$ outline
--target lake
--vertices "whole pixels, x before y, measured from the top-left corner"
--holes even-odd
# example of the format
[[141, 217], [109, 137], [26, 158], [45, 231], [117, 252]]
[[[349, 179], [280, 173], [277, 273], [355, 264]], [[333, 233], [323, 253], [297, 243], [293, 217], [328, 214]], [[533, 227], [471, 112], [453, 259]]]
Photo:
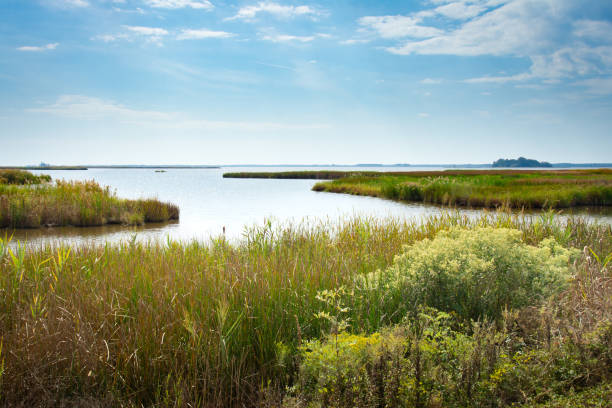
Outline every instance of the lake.
[[[34, 171], [51, 175], [53, 179], [78, 180], [94, 180], [100, 184], [111, 186], [119, 197], [136, 199], [152, 197], [177, 204], [181, 211], [179, 222], [164, 224], [148, 224], [143, 227], [110, 226], [81, 228], [66, 227], [16, 231], [13, 240], [26, 241], [33, 245], [62, 241], [74, 244], [95, 242], [100, 243], [131, 239], [146, 240], [151, 239], [204, 240], [221, 235], [225, 226], [226, 238], [234, 240], [240, 239], [247, 226], [262, 225], [268, 218], [280, 223], [325, 220], [334, 221], [356, 215], [382, 217], [419, 217], [438, 213], [443, 209], [433, 205], [399, 203], [377, 198], [310, 191], [317, 180], [246, 179], [225, 179], [221, 176], [226, 172], [261, 171], [320, 170], [403, 171], [440, 170], [444, 168], [392, 167], [312, 167], [227, 167], [218, 169], [168, 169], [160, 174], [153, 169], [92, 169], [84, 171]], [[612, 211], [606, 209], [589, 212], [588, 217], [601, 222], [612, 224]], [[475, 216], [481, 214], [480, 210], [461, 209], [462, 213]], [[578, 210], [578, 214], [584, 214], [583, 210]]]

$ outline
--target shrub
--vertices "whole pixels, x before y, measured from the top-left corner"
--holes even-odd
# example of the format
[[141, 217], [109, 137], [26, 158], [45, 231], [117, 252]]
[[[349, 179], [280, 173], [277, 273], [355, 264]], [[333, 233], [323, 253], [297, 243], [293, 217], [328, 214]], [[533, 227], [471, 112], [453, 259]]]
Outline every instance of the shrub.
[[440, 232], [433, 240], [426, 239], [406, 248], [404, 253], [396, 257], [392, 266], [383, 271], [379, 271], [357, 278], [358, 299], [354, 307], [364, 304], [370, 309], [374, 305], [385, 312], [388, 323], [396, 322], [419, 305], [426, 305], [448, 312], [454, 312], [466, 320], [486, 317], [498, 319], [506, 308], [517, 308], [536, 303], [563, 289], [570, 278], [569, 264], [571, 259], [578, 254], [577, 250], [565, 249], [552, 239], [544, 239], [537, 247], [522, 243], [520, 231], [504, 228], [483, 227], [472, 229], [456, 229]]
[[0, 170], [0, 184], [4, 184], [25, 185], [45, 183], [51, 181], [51, 177], [48, 175], [35, 175], [30, 172], [24, 170], [10, 169]]
[[302, 349], [302, 361], [299, 380], [294, 390], [294, 397], [286, 400], [286, 406], [304, 403], [314, 406], [352, 407], [399, 406], [416, 407], [463, 406], [466, 402], [477, 400], [481, 395], [490, 396], [482, 381], [494, 373], [500, 349], [497, 345], [503, 343], [506, 338], [505, 332], [496, 332], [491, 324], [485, 323], [471, 325], [472, 335], [467, 335], [452, 328], [458, 324], [450, 315], [430, 308], [420, 308], [415, 319], [407, 320], [403, 324], [368, 335], [340, 334], [337, 339], [333, 336], [308, 342]]

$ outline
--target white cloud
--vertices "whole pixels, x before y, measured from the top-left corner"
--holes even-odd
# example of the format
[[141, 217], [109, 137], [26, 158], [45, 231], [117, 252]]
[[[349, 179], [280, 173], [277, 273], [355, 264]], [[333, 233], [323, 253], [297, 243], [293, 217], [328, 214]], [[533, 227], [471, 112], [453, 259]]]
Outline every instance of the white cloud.
[[157, 45], [161, 45], [162, 38], [169, 34], [168, 30], [156, 27], [136, 26], [123, 26], [126, 32], [113, 34], [103, 34], [92, 37], [92, 40], [99, 40], [105, 42], [113, 42], [119, 40], [126, 40], [131, 41], [136, 38], [140, 38], [150, 42], [156, 43]]
[[419, 113], [416, 115], [422, 118], [426, 118], [430, 116], [428, 113], [420, 112], [422, 113]]
[[592, 47], [581, 44], [577, 44], [556, 50], [549, 54], [536, 55], [530, 56], [532, 63], [529, 71], [507, 76], [488, 76], [477, 78], [472, 78], [464, 81], [468, 83], [500, 83], [517, 82], [535, 79], [540, 79], [548, 83], [555, 83], [562, 79], [577, 76], [582, 76], [596, 74], [604, 74], [612, 69], [612, 46], [606, 46]]
[[120, 39], [127, 39], [129, 35], [125, 34], [105, 34], [103, 35], [99, 35], [92, 38], [94, 40], [99, 40], [107, 43], [116, 41]]
[[223, 31], [216, 31], [205, 29], [184, 29], [177, 37], [178, 40], [196, 39], [223, 38], [227, 38], [234, 37], [235, 34]]
[[261, 37], [263, 40], [275, 42], [300, 42], [304, 43], [313, 41], [317, 36], [298, 36], [282, 34], [268, 34]]
[[606, 21], [580, 20], [574, 23], [574, 33], [577, 37], [606, 42], [608, 43], [612, 42], [612, 22]]
[[306, 16], [315, 17], [321, 14], [319, 11], [308, 5], [293, 6], [283, 5], [272, 2], [260, 2], [255, 5], [247, 6], [240, 8], [235, 16], [225, 19], [228, 20], [251, 20], [261, 13], [267, 13], [280, 18], [291, 18], [299, 16]]
[[90, 5], [88, 1], [86, 0], [55, 0], [55, 4], [66, 7], [86, 7]]
[[442, 80], [440, 79], [439, 79], [426, 78], [420, 81], [421, 84], [429, 85], [433, 85], [442, 83]]
[[168, 31], [162, 28], [149, 27], [141, 26], [125, 26], [126, 29], [130, 31], [141, 35], [150, 36], [163, 36], [168, 34]]
[[427, 38], [437, 36], [443, 34], [443, 31], [437, 28], [424, 26], [419, 24], [423, 19], [417, 17], [401, 16], [369, 16], [363, 17], [358, 20], [359, 24], [367, 28], [374, 30], [381, 38], [401, 38], [405, 37], [422, 38]]
[[[612, 21], [584, 20], [572, 21], [572, 15], [578, 5], [570, 0], [430, 0], [428, 9], [403, 16], [366, 16], [357, 21], [362, 27], [372, 30], [379, 38], [396, 40], [396, 43], [385, 48], [388, 52], [399, 55], [444, 55], [467, 56], [494, 56], [522, 58], [532, 62], [527, 70], [513, 74], [493, 75], [467, 79], [467, 83], [504, 83], [532, 81], [536, 80], [545, 83], [556, 83], [563, 79], [588, 75], [604, 75], [612, 72]], [[447, 24], [445, 19], [450, 19], [453, 23]]]
[[52, 50], [56, 49], [59, 44], [60, 43], [51, 43], [43, 46], [22, 46], [17, 48], [17, 50], [21, 51], [32, 52], [38, 52]]
[[117, 118], [123, 121], [142, 120], [170, 120], [172, 116], [166, 113], [153, 111], [137, 110], [131, 109], [119, 104], [97, 98], [80, 95], [61, 95], [53, 104], [40, 108], [29, 109], [28, 112], [42, 113], [46, 113], [64, 117], [79, 119], [100, 119], [108, 117], [112, 117]]
[[[141, 26], [124, 26], [125, 29], [133, 35], [141, 37], [147, 40], [146, 41], [154, 43], [161, 46], [161, 42], [163, 37], [169, 34], [167, 30], [162, 28]], [[131, 37], [126, 34], [120, 34], [113, 36], [108, 36], [107, 39], [114, 37], [113, 40], [121, 38], [129, 39]]]
[[576, 82], [574, 85], [585, 87], [587, 92], [594, 95], [608, 95], [612, 94], [612, 77], [604, 77], [600, 78], [592, 78]]
[[183, 8], [189, 8], [206, 10], [210, 10], [214, 8], [213, 4], [207, 0], [145, 0], [145, 3], [151, 7], [156, 8], [176, 9]]
[[465, 2], [457, 1], [437, 7], [434, 11], [435, 13], [449, 18], [462, 20], [474, 17], [480, 14], [487, 9], [487, 4], [466, 4]]
[[440, 54], [470, 56], [487, 55], [528, 55], [553, 45], [553, 34], [556, 30], [556, 22], [554, 18], [554, 6], [549, 1], [527, 0], [515, 0], [491, 11], [468, 21], [455, 30], [447, 32], [440, 32], [430, 38], [419, 41], [407, 41], [403, 45], [387, 48], [390, 52], [401, 55], [419, 54], [428, 55]]
[[160, 127], [185, 130], [227, 130], [261, 132], [280, 130], [291, 130], [320, 129], [330, 127], [325, 124], [292, 124], [277, 122], [217, 121], [191, 117], [187, 115], [175, 112], [165, 112], [150, 110], [133, 109], [117, 103], [93, 97], [78, 95], [62, 95], [53, 103], [43, 107], [25, 110], [31, 113], [48, 114], [71, 119], [82, 120], [106, 120], [118, 123], [133, 124], [141, 126]]
[[343, 40], [339, 42], [339, 44], [344, 45], [348, 45], [363, 44], [368, 43], [372, 40], [368, 39], [349, 39], [347, 40]]

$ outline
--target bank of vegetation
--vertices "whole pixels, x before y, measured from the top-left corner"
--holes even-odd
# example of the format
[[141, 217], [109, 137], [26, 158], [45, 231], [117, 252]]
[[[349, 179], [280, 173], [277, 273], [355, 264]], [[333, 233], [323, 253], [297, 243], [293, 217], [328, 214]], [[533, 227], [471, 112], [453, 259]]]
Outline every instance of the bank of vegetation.
[[27, 171], [14, 169], [7, 169], [3, 170], [0, 170], [0, 185], [27, 185], [47, 183], [51, 181], [51, 177], [48, 175], [36, 175], [31, 173]]
[[114, 245], [74, 247], [52, 246], [30, 249], [4, 239], [0, 243], [0, 404], [6, 406], [227, 406], [342, 407], [412, 406], [416, 407], [579, 406], [607, 406], [612, 380], [612, 280], [611, 272], [612, 228], [575, 218], [560, 222], [551, 212], [532, 219], [506, 213], [485, 214], [475, 220], [452, 212], [413, 221], [355, 218], [336, 223], [276, 225], [269, 223], [245, 231], [242, 241], [231, 244], [222, 237], [208, 242], [126, 242]]
[[317, 183], [312, 190], [372, 196], [402, 201], [419, 202], [444, 205], [487, 208], [504, 207], [532, 209], [551, 208], [563, 208], [583, 206], [612, 206], [612, 170], [608, 169], [593, 170], [549, 171], [538, 172], [528, 171], [484, 171], [469, 173], [440, 172], [435, 175], [413, 174], [391, 174], [363, 175], [355, 174], [328, 182]]
[[35, 175], [25, 171], [11, 170], [0, 172], [0, 228], [37, 228], [45, 226], [99, 226], [109, 224], [140, 225], [147, 222], [162, 222], [179, 218], [179, 210], [177, 206], [154, 199], [127, 200], [119, 198], [107, 187], [102, 187], [93, 181], [79, 182], [56, 181], [51, 184], [51, 177], [44, 175]]

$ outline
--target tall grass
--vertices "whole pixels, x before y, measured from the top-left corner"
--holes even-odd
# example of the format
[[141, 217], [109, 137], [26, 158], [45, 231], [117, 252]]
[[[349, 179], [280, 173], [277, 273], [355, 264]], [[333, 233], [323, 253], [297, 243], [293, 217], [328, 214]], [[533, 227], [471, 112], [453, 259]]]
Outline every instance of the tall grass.
[[434, 176], [423, 174], [385, 175], [381, 173], [377, 175], [355, 175], [326, 182], [317, 183], [312, 190], [373, 196], [403, 201], [421, 202], [446, 205], [494, 208], [503, 206], [515, 208], [564, 208], [580, 206], [612, 206], [612, 170], [603, 169], [598, 170], [553, 171], [543, 172], [516, 172], [506, 171], [499, 172], [461, 173], [453, 174], [441, 172]]
[[50, 175], [35, 175], [27, 171], [15, 169], [0, 169], [0, 184], [27, 185], [45, 183], [52, 181]]
[[[83, 247], [47, 246], [29, 251], [22, 245], [9, 246], [6, 239], [0, 243], [0, 336], [3, 345], [1, 359], [4, 369], [0, 385], [0, 404], [45, 405], [73, 404], [94, 399], [108, 405], [211, 406], [253, 406], [262, 404], [266, 395], [293, 383], [297, 370], [295, 357], [300, 343], [326, 333], [327, 325], [315, 316], [321, 309], [319, 293], [349, 285], [355, 277], [389, 266], [405, 245], [433, 236], [439, 231], [458, 226], [468, 227], [483, 226], [519, 228], [525, 241], [536, 243], [551, 236], [567, 247], [590, 246], [597, 255], [612, 251], [612, 231], [610, 226], [595, 225], [574, 217], [562, 225], [552, 215], [534, 219], [506, 214], [490, 214], [474, 220], [455, 213], [445, 213], [422, 220], [408, 221], [356, 218], [337, 223], [274, 225], [270, 223], [247, 230], [240, 244], [230, 244], [221, 237], [206, 243], [152, 242]], [[363, 321], [356, 307], [347, 316], [354, 321]]]
[[152, 199], [138, 200], [127, 200], [118, 198], [108, 187], [102, 187], [93, 181], [79, 182], [56, 181], [55, 184], [15, 185], [0, 184], [0, 228], [37, 228], [43, 226], [97, 226], [107, 224], [127, 224], [131, 225], [171, 220], [179, 218], [179, 210], [177, 206]]

